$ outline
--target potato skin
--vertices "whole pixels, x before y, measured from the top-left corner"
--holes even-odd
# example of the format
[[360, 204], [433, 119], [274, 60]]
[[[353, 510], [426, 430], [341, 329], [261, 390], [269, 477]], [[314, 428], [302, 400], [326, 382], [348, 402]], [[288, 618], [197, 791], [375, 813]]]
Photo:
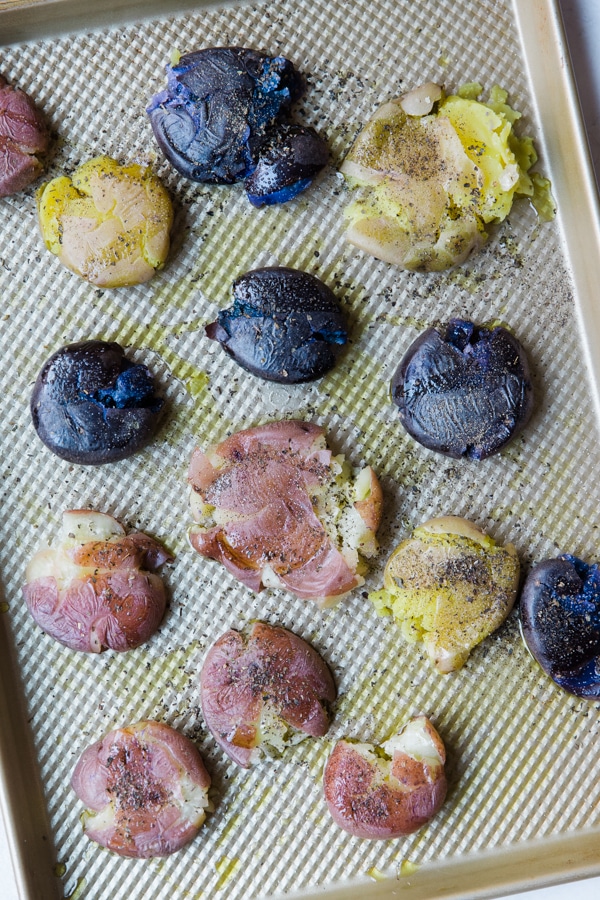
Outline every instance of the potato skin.
[[292, 124], [279, 126], [260, 149], [260, 156], [254, 172], [246, 179], [245, 188], [250, 203], [256, 207], [268, 206], [288, 201], [307, 188], [318, 173], [327, 163], [329, 158], [329, 150], [325, 141], [311, 128]]
[[411, 723], [420, 729], [431, 746], [432, 759], [419, 759], [401, 749], [394, 749], [391, 763], [376, 756], [370, 744], [355, 744], [342, 740], [337, 743], [326, 764], [323, 779], [324, 793], [329, 812], [337, 825], [354, 836], [365, 839], [390, 839], [414, 833], [428, 823], [440, 809], [446, 797], [447, 783], [444, 770], [445, 752], [443, 744], [436, 730], [426, 717], [420, 716]]
[[42, 115], [30, 97], [22, 90], [6, 83], [5, 79], [0, 75], [0, 198], [11, 195], [26, 188], [42, 171], [42, 163], [38, 157], [48, 149], [50, 138], [47, 126]]
[[[27, 569], [23, 594], [30, 613], [38, 625], [49, 635], [72, 650], [95, 653], [110, 649], [123, 652], [141, 645], [153, 635], [163, 618], [166, 606], [166, 589], [156, 570], [174, 558], [154, 539], [137, 531], [126, 535], [121, 525], [109, 515], [89, 510], [73, 510], [64, 513], [61, 538], [55, 547], [42, 549], [33, 557]], [[105, 533], [97, 537], [88, 533], [80, 541], [74, 536], [91, 522]]]
[[166, 856], [180, 849], [196, 836], [205, 819], [206, 811], [212, 807], [207, 797], [211, 780], [198, 750], [188, 738], [160, 722], [143, 721], [113, 730], [83, 752], [73, 772], [70, 785], [88, 810], [83, 814], [84, 830], [87, 837], [121, 856], [139, 859]]
[[451, 319], [443, 335], [435, 328], [429, 328], [416, 339], [406, 352], [391, 382], [392, 399], [399, 409], [402, 425], [412, 437], [426, 448], [451, 457], [481, 460], [499, 452], [523, 430], [532, 415], [534, 400], [533, 389], [527, 356], [518, 339], [502, 326], [478, 326], [467, 320]]
[[158, 427], [163, 400], [156, 395], [152, 376], [147, 367], [133, 364], [125, 355], [123, 348], [118, 343], [90, 340], [67, 345], [55, 352], [44, 364], [36, 380], [30, 403], [32, 421], [39, 438], [56, 455], [69, 462], [85, 465], [98, 465], [126, 459], [147, 444]]
[[234, 306], [219, 312], [218, 319], [205, 328], [208, 337], [218, 341], [226, 352], [241, 366], [254, 375], [269, 381], [286, 384], [304, 383], [321, 377], [335, 365], [337, 354], [347, 339], [346, 322], [338, 301], [332, 291], [319, 279], [307, 272], [287, 267], [266, 267], [246, 272], [233, 283]]
[[329, 725], [331, 708], [336, 698], [335, 684], [327, 664], [311, 645], [287, 629], [257, 621], [244, 634], [231, 629], [223, 634], [208, 651], [201, 671], [200, 684], [201, 703], [205, 721], [218, 744], [238, 765], [247, 768], [257, 761], [263, 739], [261, 735], [261, 721], [266, 705], [286, 726], [314, 737], [325, 735]]
[[520, 612], [523, 637], [529, 650], [544, 671], [560, 687], [572, 694], [590, 701], [598, 701], [600, 695], [600, 567], [597, 563], [589, 564], [570, 554], [565, 554], [557, 558], [547, 559], [535, 565], [526, 578], [520, 597]]

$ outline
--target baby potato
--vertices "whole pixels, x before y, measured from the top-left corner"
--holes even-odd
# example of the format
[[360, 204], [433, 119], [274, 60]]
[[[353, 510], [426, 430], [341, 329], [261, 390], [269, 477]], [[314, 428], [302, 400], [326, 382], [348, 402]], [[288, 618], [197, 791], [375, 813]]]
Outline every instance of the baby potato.
[[41, 173], [43, 166], [40, 157], [47, 151], [50, 140], [50, 136], [45, 120], [31, 98], [23, 90], [8, 84], [0, 75], [0, 198], [8, 196], [24, 189]]
[[306, 736], [321, 737], [327, 732], [336, 695], [335, 683], [327, 664], [312, 646], [289, 630], [262, 622], [255, 622], [241, 632], [230, 630], [221, 635], [208, 651], [200, 675], [200, 691], [202, 710], [207, 726], [221, 749], [240, 766], [248, 768], [260, 761], [262, 757], [277, 756]]
[[404, 541], [395, 549], [387, 563], [384, 575], [384, 589], [369, 595], [380, 615], [394, 615], [407, 642], [423, 642], [430, 660], [440, 673], [446, 674], [460, 668], [466, 661], [472, 649], [501, 625], [511, 611], [516, 598], [519, 576], [519, 561], [515, 547], [511, 544], [500, 546], [471, 522], [454, 515], [429, 520], [413, 531], [412, 537]]
[[428, 823], [440, 809], [446, 797], [447, 783], [444, 768], [446, 756], [443, 742], [437, 731], [426, 716], [422, 715], [413, 718], [396, 734], [383, 744], [381, 749], [367, 743], [355, 743], [343, 740], [337, 742], [326, 764], [323, 776], [324, 793], [329, 812], [337, 825], [354, 836], [365, 839], [390, 839], [414, 833]]
[[248, 271], [234, 281], [232, 288], [234, 302], [232, 307], [220, 311], [217, 320], [209, 324], [205, 330], [208, 337], [218, 341], [226, 352], [242, 367], [258, 377], [285, 384], [306, 382], [321, 377], [334, 366], [337, 354], [347, 339], [347, 328], [344, 315], [335, 294], [318, 278], [307, 272], [287, 267], [267, 267]]
[[132, 363], [119, 343], [90, 340], [64, 346], [54, 353], [44, 364], [36, 380], [30, 403], [32, 422], [40, 440], [54, 453], [62, 459], [82, 465], [100, 465], [128, 458], [147, 444], [158, 427], [164, 400], [156, 394], [152, 374], [146, 366]]
[[506, 219], [516, 194], [531, 197], [542, 219], [553, 216], [541, 201], [541, 193], [549, 194], [549, 181], [527, 174], [537, 157], [530, 138], [517, 139], [511, 125], [521, 115], [506, 104], [507, 92], [494, 86], [487, 103], [476, 100], [482, 86], [469, 85], [472, 90], [446, 97], [439, 85], [428, 83], [379, 107], [360, 133], [340, 169], [351, 187], [356, 189], [356, 197], [345, 210], [348, 241], [371, 255], [409, 270], [440, 271], [463, 262], [487, 241], [486, 225]]
[[298, 420], [278, 420], [237, 432], [216, 445], [194, 451], [189, 466], [190, 502], [195, 523], [188, 532], [190, 544], [204, 558], [217, 560], [244, 585], [257, 592], [266, 587], [287, 589], [300, 598], [314, 601], [322, 609], [333, 605], [364, 582], [365, 559], [378, 555], [376, 533], [381, 519], [383, 500], [381, 487], [371, 466], [354, 472], [341, 455], [335, 456], [327, 447], [324, 429], [315, 423]]
[[401, 361], [391, 383], [392, 398], [400, 411], [400, 420], [409, 434], [427, 448], [454, 458], [482, 460], [500, 451], [525, 427], [532, 413], [534, 401], [533, 390], [527, 357], [523, 347], [514, 335], [502, 326], [479, 326], [467, 320], [451, 319], [443, 335], [432, 327], [423, 332], [408, 349]]
[[86, 808], [81, 817], [86, 837], [120, 856], [141, 859], [168, 856], [189, 843], [198, 833], [212, 807], [208, 796], [211, 780], [198, 750], [192, 741], [172, 728], [159, 722], [146, 720], [116, 728], [83, 751], [72, 774], [71, 787]]
[[522, 634], [530, 653], [556, 684], [573, 695], [597, 702], [600, 697], [600, 566], [596, 563], [589, 564], [572, 554], [564, 554], [558, 557], [544, 560], [535, 565], [525, 580], [520, 601], [520, 611]]
[[173, 214], [170, 198], [159, 180], [150, 169], [136, 164], [122, 165], [107, 156], [99, 156], [85, 163], [74, 172], [72, 177], [60, 176], [42, 185], [38, 193], [38, 217], [42, 236], [47, 247], [69, 269], [95, 285], [108, 288], [134, 285], [148, 281], [164, 264], [168, 255]]
[[214, 184], [230, 184], [244, 180], [248, 200], [256, 207], [286, 202], [308, 187], [316, 175], [327, 163], [329, 155], [327, 143], [311, 128], [288, 121], [292, 104], [302, 96], [306, 86], [304, 80], [291, 61], [282, 56], [270, 57], [248, 47], [209, 47], [180, 56], [176, 63], [167, 66], [167, 88], [152, 98], [146, 110], [158, 145], [171, 165], [183, 176], [195, 182]]
[[122, 525], [110, 515], [92, 510], [68, 510], [63, 513], [61, 528], [52, 547], [42, 547], [31, 559], [26, 569], [23, 596], [32, 618], [49, 635], [70, 649], [90, 653], [100, 653], [107, 649], [123, 652], [138, 647], [152, 636], [159, 626], [166, 608], [166, 590], [157, 570], [174, 558], [153, 538], [140, 532], [126, 533]]

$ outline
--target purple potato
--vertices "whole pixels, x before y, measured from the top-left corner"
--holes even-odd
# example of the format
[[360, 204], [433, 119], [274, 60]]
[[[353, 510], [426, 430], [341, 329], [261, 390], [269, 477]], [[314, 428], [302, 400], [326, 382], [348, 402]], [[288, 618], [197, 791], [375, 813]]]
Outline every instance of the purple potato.
[[428, 329], [409, 347], [391, 382], [392, 399], [399, 408], [401, 422], [412, 437], [427, 448], [454, 458], [484, 459], [499, 451], [523, 429], [531, 416], [533, 405], [533, 391], [527, 358], [519, 341], [504, 327], [477, 326], [468, 321], [452, 319], [443, 338], [435, 328]]
[[41, 114], [32, 101], [23, 91], [10, 85], [0, 76], [0, 197], [4, 197], [24, 189], [42, 172], [42, 165], [37, 156], [48, 150], [49, 132]]
[[158, 427], [163, 400], [156, 396], [152, 375], [146, 366], [132, 364], [119, 344], [93, 340], [64, 346], [47, 360], [39, 374], [34, 387], [30, 408], [34, 426], [42, 442], [59, 457], [73, 463], [95, 465], [125, 459], [146, 445]]
[[560, 687], [577, 696], [596, 701], [600, 699], [600, 569], [598, 564], [589, 565], [574, 556], [566, 554], [559, 557], [542, 561], [533, 568], [525, 581], [520, 602], [520, 613], [523, 637], [530, 651], [542, 668]]
[[282, 383], [297, 383], [318, 379], [333, 367], [338, 352], [347, 339], [345, 318], [334, 294], [324, 283], [309, 273], [285, 267], [272, 267], [253, 270], [244, 274], [233, 283], [234, 306], [220, 312], [217, 320], [206, 327], [207, 336], [218, 341], [226, 352], [240, 365], [251, 373], [267, 380]]
[[248, 194], [252, 203], [258, 206], [289, 200], [310, 184], [313, 177], [328, 161], [327, 146], [313, 130], [288, 124], [291, 105], [305, 92], [303, 80], [290, 61], [280, 56], [273, 58], [251, 49], [236, 47], [213, 47], [183, 55], [177, 65], [167, 65], [167, 89], [152, 98], [147, 109], [155, 137], [163, 153], [176, 170], [193, 181], [216, 184], [229, 184], [249, 178]]
[[250, 202], [257, 207], [288, 201], [309, 186], [313, 178], [328, 163], [329, 151], [326, 142], [321, 139], [313, 129], [297, 125], [284, 125], [275, 129], [270, 137], [261, 148], [257, 165], [253, 173], [246, 178], [245, 187]]
[[167, 90], [158, 94], [150, 101], [147, 110], [156, 139], [168, 160], [180, 173], [194, 181], [221, 184], [228, 184], [244, 179], [254, 168], [256, 151], [272, 124], [288, 113], [291, 105], [303, 92], [302, 83], [291, 62], [282, 57], [271, 58], [254, 50], [236, 47], [215, 47], [183, 55], [176, 66], [167, 65]]

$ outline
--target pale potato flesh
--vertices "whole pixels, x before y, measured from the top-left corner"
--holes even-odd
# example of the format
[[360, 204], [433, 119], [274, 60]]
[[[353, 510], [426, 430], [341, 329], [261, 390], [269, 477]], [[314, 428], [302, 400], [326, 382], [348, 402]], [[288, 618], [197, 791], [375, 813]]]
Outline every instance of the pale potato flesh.
[[122, 166], [108, 157], [97, 157], [82, 165], [71, 177], [61, 176], [43, 185], [38, 194], [38, 213], [41, 232], [47, 247], [70, 269], [92, 283], [102, 287], [120, 287], [147, 282], [164, 264], [169, 250], [169, 236], [173, 218], [171, 201], [159, 180], [149, 169], [135, 164]]
[[355, 192], [354, 198], [345, 211], [347, 240], [370, 255], [409, 270], [440, 271], [462, 262], [479, 249], [487, 239], [486, 225], [502, 221], [510, 211], [515, 194], [533, 195], [533, 188], [527, 170], [536, 159], [524, 153], [522, 143], [512, 133], [512, 123], [519, 115], [504, 103], [507, 94], [496, 87], [491, 91], [492, 101], [488, 104], [462, 96], [445, 96], [439, 86], [429, 83], [382, 105], [362, 130], [341, 167], [341, 171]]
[[403, 637], [410, 643], [423, 642], [430, 660], [439, 672], [445, 674], [461, 667], [466, 661], [472, 649], [496, 629], [506, 619], [515, 601], [519, 575], [519, 560], [513, 544], [500, 546], [471, 523], [457, 517], [444, 517], [426, 522], [396, 548], [387, 563], [384, 576], [384, 589], [369, 596], [382, 615], [393, 615], [400, 627]]

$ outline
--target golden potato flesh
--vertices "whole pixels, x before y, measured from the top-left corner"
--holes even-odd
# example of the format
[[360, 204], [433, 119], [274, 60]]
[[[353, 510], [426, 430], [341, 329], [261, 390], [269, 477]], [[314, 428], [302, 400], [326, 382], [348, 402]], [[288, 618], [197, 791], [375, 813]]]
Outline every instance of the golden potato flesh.
[[146, 282], [164, 265], [169, 249], [169, 235], [173, 219], [172, 205], [166, 190], [150, 169], [136, 164], [122, 166], [109, 157], [101, 156], [88, 161], [76, 170], [72, 177], [61, 176], [43, 185], [38, 193], [38, 213], [41, 232], [47, 248], [58, 257], [65, 266], [88, 281], [101, 287], [120, 287]]
[[472, 649], [496, 629], [506, 619], [515, 601], [519, 576], [519, 562], [514, 545], [500, 546], [471, 523], [458, 517], [450, 516], [430, 520], [415, 530], [411, 538], [402, 542], [393, 552], [386, 566], [384, 577], [384, 589], [369, 595], [379, 613], [394, 616], [408, 642], [423, 641], [432, 664], [442, 673], [448, 673], [461, 667], [466, 661]]
[[[462, 262], [486, 242], [486, 224], [502, 221], [510, 211], [515, 193], [530, 196], [541, 210], [534, 195], [545, 186], [535, 183], [527, 173], [537, 158], [531, 139], [517, 139], [512, 130], [512, 122], [520, 116], [506, 104], [506, 92], [497, 87], [492, 89], [489, 103], [480, 102], [472, 96], [445, 96], [439, 86], [429, 83], [401, 97], [384, 103], [362, 130], [341, 167], [350, 187], [356, 189], [356, 196], [345, 211], [348, 241], [371, 255], [409, 270], [440, 271]], [[477, 96], [482, 87], [472, 84], [464, 94]]]

